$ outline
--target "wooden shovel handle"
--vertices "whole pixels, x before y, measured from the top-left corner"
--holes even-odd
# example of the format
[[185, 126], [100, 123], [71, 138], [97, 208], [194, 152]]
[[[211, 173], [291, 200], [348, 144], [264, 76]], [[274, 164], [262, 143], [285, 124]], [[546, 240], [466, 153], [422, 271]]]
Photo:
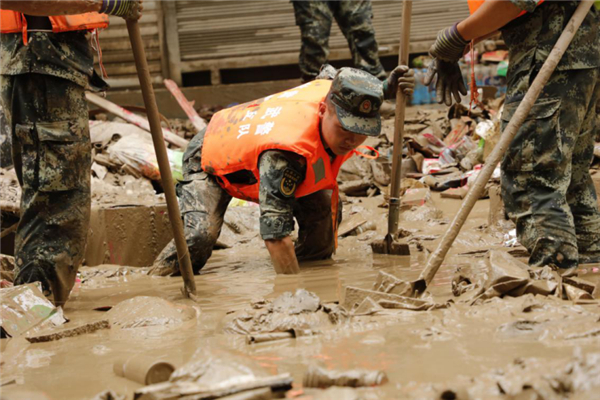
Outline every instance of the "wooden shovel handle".
[[183, 294], [187, 297], [196, 293], [196, 289], [192, 267], [184, 232], [169, 161], [163, 136], [158, 109], [152, 85], [146, 56], [138, 21], [127, 20], [127, 27], [133, 52], [141, 89], [146, 109], [152, 137], [160, 172], [162, 185], [164, 190], [168, 212], [178, 256], [180, 272], [184, 281], [184, 287]]
[[[400, 195], [401, 178], [402, 156], [404, 129], [405, 111], [407, 99], [399, 84], [396, 95], [396, 106], [394, 132], [391, 185], [388, 224], [388, 234], [393, 235], [397, 232], [400, 206], [399, 193]], [[409, 59], [410, 33], [412, 8], [412, 0], [403, 0], [402, 25], [399, 52], [399, 65], [408, 65]]]

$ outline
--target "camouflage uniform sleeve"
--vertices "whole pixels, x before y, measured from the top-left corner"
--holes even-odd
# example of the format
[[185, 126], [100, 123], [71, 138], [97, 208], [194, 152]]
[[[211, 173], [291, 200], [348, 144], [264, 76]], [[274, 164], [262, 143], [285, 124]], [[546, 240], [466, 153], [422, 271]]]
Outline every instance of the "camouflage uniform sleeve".
[[529, 12], [533, 12], [537, 6], [540, 1], [538, 0], [510, 0], [511, 2], [519, 8], [525, 11]]
[[319, 79], [332, 80], [334, 79], [336, 74], [337, 74], [337, 69], [332, 66], [329, 64], [324, 64], [321, 68], [320, 72], [319, 73], [316, 77], [315, 79]]
[[295, 202], [295, 191], [299, 184], [304, 180], [306, 172], [306, 162], [304, 158], [296, 154], [287, 151], [271, 150], [263, 153], [259, 160], [259, 171], [260, 175], [259, 194], [260, 216], [260, 232], [263, 240], [276, 239], [281, 239], [289, 236], [294, 229], [293, 209]]

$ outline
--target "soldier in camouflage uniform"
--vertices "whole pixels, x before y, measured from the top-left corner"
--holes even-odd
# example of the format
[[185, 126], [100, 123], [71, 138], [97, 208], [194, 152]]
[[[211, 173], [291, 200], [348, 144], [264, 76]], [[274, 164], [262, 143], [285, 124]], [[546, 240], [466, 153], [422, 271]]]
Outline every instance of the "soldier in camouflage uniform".
[[[530, 252], [530, 264], [536, 266], [552, 264], [562, 268], [571, 268], [580, 263], [600, 261], [600, 219], [594, 186], [588, 170], [592, 160], [597, 117], [596, 105], [599, 98], [600, 32], [598, 11], [592, 8], [579, 29], [563, 57], [507, 151], [502, 163], [502, 194], [508, 214], [516, 222], [518, 239]], [[540, 4], [534, 0], [511, 0], [511, 2], [486, 2], [479, 11], [466, 20], [441, 32], [430, 51], [436, 59], [431, 68], [432, 74], [437, 73], [443, 89], [439, 99], [451, 102], [451, 95], [460, 100], [462, 77], [454, 74], [455, 63], [462, 55], [468, 40], [486, 35], [498, 25], [509, 50], [508, 90], [502, 118], [504, 128], [513, 115], [557, 40], [578, 5], [578, 1], [547, 1]], [[515, 18], [525, 10], [525, 15]]]
[[[335, 249], [335, 231], [331, 215], [331, 190], [322, 190], [306, 196], [295, 198], [295, 189], [306, 177], [306, 159], [296, 153], [280, 150], [267, 150], [261, 154], [258, 161], [259, 177], [260, 233], [264, 241], [277, 241], [288, 237], [294, 229], [294, 217], [298, 222], [299, 232], [294, 251], [298, 261], [330, 258]], [[183, 181], [176, 187], [194, 273], [199, 273], [211, 255], [213, 247], [217, 241], [231, 197], [219, 184], [214, 176], [201, 169], [201, 156], [205, 132], [201, 131], [191, 140], [183, 156]], [[388, 98], [394, 98], [398, 85], [409, 95], [414, 87], [413, 73], [406, 67], [397, 67], [385, 82], [381, 83], [371, 75], [370, 84], [374, 86], [373, 95]], [[163, 250], [155, 262], [151, 273], [157, 275], [179, 274], [176, 247], [171, 241]], [[240, 184], [255, 184], [256, 180], [251, 171], [240, 171], [228, 175], [227, 181]], [[318, 79], [334, 79], [337, 71], [327, 64]], [[341, 203], [337, 222], [341, 221]], [[328, 149], [331, 158], [337, 155]], [[363, 72], [351, 69], [342, 69], [353, 71], [367, 75]], [[377, 135], [379, 131], [369, 134]]]
[[[44, 292], [57, 305], [64, 305], [75, 281], [77, 271], [83, 260], [89, 225], [91, 197], [90, 190], [91, 147], [89, 134], [88, 109], [83, 89], [104, 90], [107, 84], [93, 71], [93, 56], [86, 31], [53, 33], [49, 18], [26, 15], [29, 41], [25, 46], [22, 33], [3, 33], [0, 37], [0, 101], [12, 134], [12, 152], [15, 171], [22, 189], [19, 226], [16, 232], [15, 249], [15, 285], [40, 281]], [[2, 9], [27, 13], [30, 9], [40, 13], [40, 7], [28, 8], [30, 1], [2, 2]], [[88, 2], [75, 8], [73, 12], [101, 11], [102, 1], [95, 5]], [[81, 7], [97, 7], [86, 9]]]
[[378, 55], [378, 48], [371, 20], [373, 16], [370, 0], [320, 1], [297, 1], [293, 0], [296, 22], [301, 32], [301, 48], [299, 62], [303, 82], [314, 80], [323, 64], [327, 63], [329, 52], [329, 39], [332, 23], [334, 18], [347, 40], [355, 67], [363, 70], [383, 80], [386, 76]]

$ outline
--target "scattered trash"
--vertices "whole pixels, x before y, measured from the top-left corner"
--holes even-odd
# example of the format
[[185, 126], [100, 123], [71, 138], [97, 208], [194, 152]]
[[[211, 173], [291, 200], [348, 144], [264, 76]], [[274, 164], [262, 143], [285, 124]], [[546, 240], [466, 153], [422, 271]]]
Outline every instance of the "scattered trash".
[[319, 334], [323, 330], [331, 327], [342, 322], [348, 318], [347, 313], [336, 305], [322, 305], [319, 298], [313, 293], [299, 288], [295, 293], [287, 292], [272, 301], [262, 300], [253, 302], [250, 309], [232, 313], [226, 316], [223, 322], [223, 331], [227, 333], [247, 335], [247, 343], [258, 343], [266, 341], [294, 338]]
[[529, 266], [504, 251], [492, 250], [489, 254], [488, 258], [480, 263], [477, 268], [460, 268], [455, 275], [452, 284], [454, 296], [460, 296], [457, 301], [473, 304], [495, 297], [511, 296], [515, 297], [524, 295], [528, 293], [545, 296], [555, 296], [562, 299], [574, 301], [576, 303], [588, 301], [593, 301], [593, 294], [596, 287], [593, 283], [571, 276], [562, 276], [563, 271], [546, 266], [539, 268]]
[[329, 370], [316, 365], [310, 365], [303, 378], [303, 386], [310, 388], [327, 388], [333, 386], [362, 387], [367, 386], [369, 387], [381, 385], [387, 383], [388, 379], [384, 371], [377, 371], [358, 369], [343, 371]]
[[54, 329], [48, 332], [41, 332], [31, 336], [27, 336], [26, 339], [31, 343], [38, 343], [54, 341], [70, 337], [78, 336], [83, 334], [92, 333], [104, 329], [109, 329], [110, 325], [108, 320], [95, 321], [97, 322], [88, 323], [75, 327], [69, 327], [61, 329]]
[[117, 376], [124, 377], [133, 381], [146, 385], [150, 385], [168, 381], [170, 377], [176, 368], [170, 363], [149, 355], [143, 354], [135, 354], [137, 355], [122, 357], [113, 363], [113, 371]]
[[61, 309], [56, 307], [43, 295], [39, 283], [31, 283], [29, 284], [16, 286], [4, 289], [0, 289], [0, 297], [1, 301], [0, 312], [2, 330], [7, 333], [10, 337], [16, 337], [30, 333], [35, 329], [41, 329], [60, 326], [66, 322]]
[[135, 391], [134, 398], [173, 399], [183, 398], [190, 399], [213, 399], [263, 388], [268, 389], [269, 396], [277, 396], [290, 389], [293, 379], [289, 373], [274, 375], [268, 373], [254, 361], [240, 354], [236, 354], [226, 351], [200, 347], [192, 357], [190, 362], [174, 371], [170, 376], [169, 381], [143, 387]]

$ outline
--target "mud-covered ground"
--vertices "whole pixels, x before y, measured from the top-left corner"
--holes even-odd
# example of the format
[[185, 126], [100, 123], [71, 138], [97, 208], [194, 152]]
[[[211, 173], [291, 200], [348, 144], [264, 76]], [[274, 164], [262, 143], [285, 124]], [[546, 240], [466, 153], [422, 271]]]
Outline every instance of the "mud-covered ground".
[[[346, 223], [362, 218], [372, 221], [376, 231], [369, 230], [340, 239], [338, 251], [333, 260], [304, 264], [300, 276], [275, 276], [268, 254], [257, 235], [246, 232], [243, 241], [225, 250], [217, 250], [197, 280], [198, 302], [184, 299], [181, 294], [182, 280], [177, 277], [152, 277], [145, 274], [146, 270], [109, 266], [82, 268], [81, 283], [77, 284], [64, 311], [70, 326], [106, 318], [112, 322], [112, 328], [47, 343], [30, 344], [24, 339], [2, 339], [2, 382], [15, 381], [0, 388], [3, 399], [90, 399], [102, 391], [111, 390], [130, 399], [141, 385], [113, 373], [114, 362], [124, 356], [142, 353], [170, 361], [177, 367], [194, 360], [198, 351], [232, 351], [238, 359], [252, 361], [271, 374], [290, 373], [294, 380], [294, 388], [287, 397], [308, 398], [481, 398], [525, 398], [529, 399], [600, 398], [600, 308], [596, 302], [580, 305], [552, 298], [529, 295], [513, 298], [495, 298], [474, 306], [452, 302], [447, 308], [430, 311], [394, 310], [355, 317], [339, 325], [325, 326], [315, 335], [248, 345], [244, 334], [224, 333], [225, 324], [234, 312], [249, 310], [251, 302], [262, 299], [272, 300], [284, 293], [303, 288], [316, 294], [322, 303], [343, 301], [345, 286], [371, 289], [380, 270], [404, 279], [415, 279], [424, 263], [423, 247], [432, 251], [460, 204], [460, 200], [442, 199], [435, 194], [434, 203], [441, 213], [424, 213], [422, 208], [403, 212], [401, 226], [410, 231], [412, 256], [408, 257], [373, 255], [368, 242], [383, 237], [386, 225], [381, 195], [374, 198], [353, 198], [344, 208]], [[436, 302], [443, 303], [452, 298], [451, 279], [458, 266], [478, 264], [488, 249], [503, 248], [509, 227], [486, 229], [489, 200], [480, 200], [430, 289]], [[309, 366], [314, 364], [337, 370], [360, 368], [385, 371], [389, 382], [377, 387], [322, 391], [302, 388], [303, 377]], [[172, 309], [155, 299], [138, 299], [107, 312], [93, 309], [105, 309], [137, 296], [157, 296], [181, 307]], [[597, 284], [600, 277], [597, 266], [579, 267], [581, 275]], [[243, 221], [252, 226], [254, 208], [240, 208], [233, 212], [251, 215]]]

